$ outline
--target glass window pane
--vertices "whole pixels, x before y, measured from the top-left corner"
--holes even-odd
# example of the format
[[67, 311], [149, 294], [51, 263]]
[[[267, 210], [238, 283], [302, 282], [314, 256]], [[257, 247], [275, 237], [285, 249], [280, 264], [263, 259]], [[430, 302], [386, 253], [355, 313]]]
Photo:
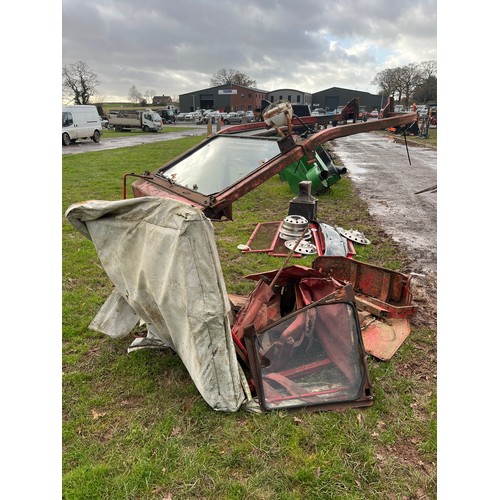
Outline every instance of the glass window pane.
[[203, 147], [162, 172], [162, 176], [180, 185], [207, 195], [219, 192], [241, 180], [261, 165], [280, 153], [278, 144], [276, 140], [257, 139], [218, 136]]
[[353, 309], [349, 304], [338, 303], [323, 305], [307, 309], [296, 315], [256, 336], [258, 356], [262, 381], [264, 405], [265, 409], [271, 409], [352, 401], [360, 397], [365, 377], [362, 351]]

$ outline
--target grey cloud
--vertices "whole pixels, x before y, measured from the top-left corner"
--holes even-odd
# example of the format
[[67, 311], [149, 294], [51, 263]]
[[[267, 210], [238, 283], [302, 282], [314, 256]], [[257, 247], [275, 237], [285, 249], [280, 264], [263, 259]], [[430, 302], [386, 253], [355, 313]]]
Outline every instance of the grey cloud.
[[[167, 2], [160, 0], [119, 0], [87, 0], [84, 7], [75, 0], [62, 0], [62, 65], [83, 60], [97, 73], [100, 81], [99, 93], [107, 98], [127, 98], [130, 87], [134, 85], [142, 92], [152, 89], [159, 94], [177, 95], [209, 86], [211, 76], [220, 68], [236, 68], [257, 81], [259, 88], [272, 90], [275, 82], [283, 82], [284, 86], [315, 91], [334, 85], [365, 89], [375, 74], [383, 69], [386, 61], [399, 61], [404, 64], [436, 58], [436, 0], [393, 1], [389, 0], [340, 0], [333, 2], [314, 0], [263, 1], [253, 0], [247, 2], [194, 0]], [[353, 46], [364, 43], [363, 50], [353, 52]]]

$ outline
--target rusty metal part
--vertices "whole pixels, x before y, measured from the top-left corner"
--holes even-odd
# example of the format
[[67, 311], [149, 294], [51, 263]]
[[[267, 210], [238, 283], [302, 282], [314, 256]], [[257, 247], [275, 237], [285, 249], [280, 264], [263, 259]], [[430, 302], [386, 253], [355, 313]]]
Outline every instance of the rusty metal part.
[[409, 335], [411, 330], [409, 319], [388, 319], [384, 321], [378, 320], [371, 321], [365, 328], [362, 327], [362, 335], [365, 351], [369, 354], [383, 361], [389, 360], [397, 351]]
[[416, 306], [411, 305], [403, 306], [395, 306], [386, 302], [381, 301], [374, 297], [358, 295], [356, 298], [357, 309], [369, 311], [373, 315], [382, 318], [407, 318], [415, 314], [417, 309]]
[[332, 256], [322, 256], [316, 258], [313, 263], [313, 268], [327, 275], [342, 281], [351, 283], [355, 291], [358, 308], [369, 310], [370, 313], [380, 317], [391, 318], [406, 318], [415, 314], [417, 307], [412, 304], [412, 295], [410, 289], [411, 276], [401, 273], [344, 257]]

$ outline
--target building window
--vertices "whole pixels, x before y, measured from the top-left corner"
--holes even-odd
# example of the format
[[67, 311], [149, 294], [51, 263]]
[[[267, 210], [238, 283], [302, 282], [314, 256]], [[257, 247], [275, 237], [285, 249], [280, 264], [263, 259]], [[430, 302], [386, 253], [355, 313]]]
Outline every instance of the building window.
[[283, 101], [283, 97], [281, 94], [279, 97], [280, 102], [282, 99]]
[[251, 94], [249, 92], [248, 96], [249, 100], [251, 98]]
[[274, 103], [274, 95], [271, 95], [270, 100], [271, 98], [271, 103]]
[[297, 101], [295, 102], [300, 103], [300, 95], [297, 95]]
[[291, 103], [292, 102], [291, 95], [288, 95], [288, 101]]

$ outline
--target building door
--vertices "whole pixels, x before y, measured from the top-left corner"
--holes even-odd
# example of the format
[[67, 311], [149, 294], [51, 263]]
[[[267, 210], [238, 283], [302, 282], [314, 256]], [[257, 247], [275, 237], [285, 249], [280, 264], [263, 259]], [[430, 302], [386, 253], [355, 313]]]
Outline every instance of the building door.
[[339, 96], [326, 96], [325, 101], [325, 107], [332, 111], [339, 107]]

